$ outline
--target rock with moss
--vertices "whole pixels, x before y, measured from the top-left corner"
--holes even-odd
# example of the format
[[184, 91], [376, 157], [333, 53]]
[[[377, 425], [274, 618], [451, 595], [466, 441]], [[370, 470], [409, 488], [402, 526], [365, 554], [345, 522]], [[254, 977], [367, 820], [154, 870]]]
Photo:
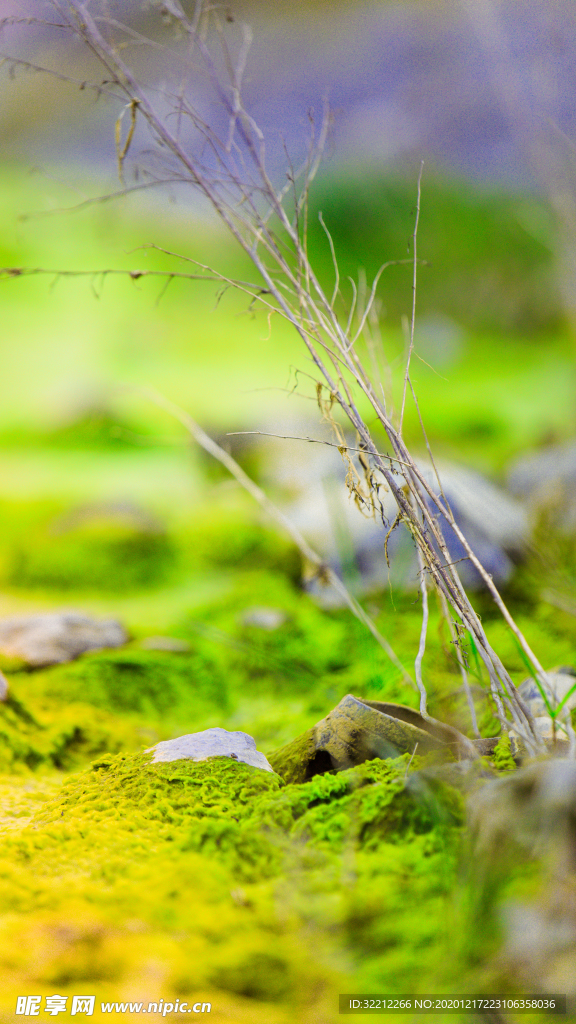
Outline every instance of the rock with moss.
[[[302, 785], [286, 785], [277, 775], [222, 755], [197, 761], [185, 756], [174, 761], [154, 760], [150, 751], [134, 755], [104, 755], [96, 759], [88, 770], [72, 778], [51, 805], [39, 813], [38, 824], [60, 823], [68, 830], [73, 824], [85, 839], [112, 820], [120, 831], [149, 828], [160, 837], [170, 828], [173, 840], [180, 840], [185, 848], [214, 852], [222, 862], [233, 861], [235, 871], [245, 873], [237, 846], [244, 848], [249, 833], [258, 840], [267, 871], [271, 861], [266, 849], [269, 842], [281, 852], [283, 838], [290, 836], [335, 850], [351, 838], [362, 845], [377, 846], [378, 837], [397, 842], [432, 830], [440, 820], [459, 825], [463, 823], [463, 804], [460, 794], [442, 782], [410, 774], [411, 760], [408, 755], [385, 761], [374, 761], [337, 773], [314, 777]], [[417, 758], [412, 762], [419, 768], [426, 765], [425, 759]]]
[[271, 766], [289, 783], [300, 783], [324, 772], [348, 768], [374, 758], [386, 759], [417, 750], [421, 754], [433, 751], [444, 751], [449, 757], [455, 734], [450, 728], [432, 724], [412, 709], [401, 705], [383, 702], [362, 701], [348, 693], [326, 717], [293, 741], [269, 755]]

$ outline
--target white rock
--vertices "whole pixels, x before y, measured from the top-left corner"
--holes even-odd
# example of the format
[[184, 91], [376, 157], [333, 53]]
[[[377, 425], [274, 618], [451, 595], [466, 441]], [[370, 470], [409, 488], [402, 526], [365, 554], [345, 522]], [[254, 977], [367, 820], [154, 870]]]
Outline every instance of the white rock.
[[168, 762], [187, 758], [196, 761], [202, 761], [215, 756], [225, 756], [273, 773], [273, 769], [263, 754], [257, 750], [254, 738], [243, 732], [231, 732], [219, 727], [215, 727], [201, 732], [186, 735], [169, 740], [160, 742], [148, 750], [154, 752], [152, 763], [161, 761]]

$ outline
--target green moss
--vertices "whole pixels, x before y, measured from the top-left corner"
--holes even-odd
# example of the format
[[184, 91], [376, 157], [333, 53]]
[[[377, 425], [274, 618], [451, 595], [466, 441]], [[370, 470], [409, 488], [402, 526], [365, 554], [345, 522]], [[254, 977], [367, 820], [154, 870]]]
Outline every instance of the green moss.
[[70, 702], [63, 706], [54, 703], [21, 701], [12, 688], [8, 701], [0, 704], [0, 772], [53, 767], [65, 770], [73, 770], [103, 751], [114, 751], [139, 745], [139, 736], [134, 728], [109, 713], [78, 702]]
[[283, 573], [295, 582], [299, 581], [301, 573], [301, 559], [298, 551], [287, 537], [277, 531], [265, 528], [251, 516], [239, 522], [238, 515], [225, 510], [211, 510], [210, 517], [197, 516], [183, 541], [188, 544], [188, 557], [194, 561], [199, 560], [215, 565], [255, 569], [272, 569]]
[[492, 758], [492, 762], [495, 768], [499, 771], [512, 771], [517, 769], [517, 765], [511, 752], [510, 739], [508, 732], [503, 732], [493, 753]]
[[36, 438], [36, 445], [60, 448], [85, 449], [108, 449], [115, 451], [122, 449], [133, 450], [136, 444], [141, 445], [147, 441], [153, 446], [155, 440], [152, 434], [147, 435], [139, 424], [135, 429], [133, 424], [127, 423], [118, 415], [104, 408], [93, 407], [80, 416]]
[[342, 773], [317, 776], [304, 785], [284, 785], [278, 776], [219, 756], [202, 762], [185, 761], [151, 763], [151, 753], [135, 755], [107, 755], [94, 761], [91, 768], [64, 784], [56, 799], [43, 809], [35, 824], [45, 827], [54, 822], [68, 834], [70, 828], [79, 829], [84, 839], [112, 821], [119, 833], [145, 829], [151, 842], [162, 840], [178, 841], [181, 851], [192, 850], [223, 862], [237, 877], [252, 881], [279, 873], [287, 850], [285, 839], [304, 841], [332, 853], [351, 842], [364, 849], [376, 849], [381, 841], [396, 842], [462, 824], [462, 803], [459, 794], [449, 787], [405, 775], [408, 758], [404, 756], [393, 761], [374, 761]]
[[263, 821], [272, 822], [296, 835], [318, 844], [337, 849], [352, 838], [363, 848], [376, 849], [380, 842], [394, 842], [429, 832], [441, 825], [461, 825], [463, 818], [462, 799], [456, 791], [439, 783], [426, 781], [417, 775], [406, 776], [406, 768], [410, 760], [408, 755], [391, 760], [374, 760], [341, 772], [316, 775], [305, 784], [286, 786], [276, 799], [267, 802], [261, 811]]
[[228, 704], [228, 692], [225, 674], [217, 659], [206, 657], [199, 653], [181, 654], [132, 648], [88, 654], [74, 662], [40, 671], [32, 675], [20, 677], [22, 691], [32, 695], [46, 697], [51, 700], [77, 700], [117, 713], [137, 714], [155, 721], [162, 717], [170, 721], [181, 720], [193, 721], [194, 717], [218, 707], [224, 712]]
[[276, 772], [288, 783], [301, 783], [305, 781], [309, 764], [313, 761], [316, 751], [314, 733], [313, 728], [300, 735], [297, 739], [274, 751], [268, 755], [269, 762]]
[[462, 824], [461, 796], [449, 787], [405, 775], [407, 756], [391, 761], [374, 761], [344, 772], [317, 776], [303, 785], [284, 786], [278, 776], [221, 757], [198, 763], [186, 760], [170, 763], [150, 763], [151, 754], [107, 756], [96, 760], [89, 771], [79, 775], [63, 787], [56, 801], [42, 813], [41, 824], [53, 821], [79, 824], [83, 830], [96, 828], [104, 821], [113, 819], [120, 830], [133, 828], [133, 822], [154, 824], [159, 836], [166, 836], [168, 829], [172, 840], [186, 832], [182, 849], [194, 849], [233, 863], [235, 869], [246, 875], [249, 860], [255, 872], [258, 861], [264, 862], [258, 870], [266, 875], [279, 860], [271, 856], [270, 835], [290, 835], [336, 851], [352, 836], [362, 847], [375, 848], [381, 839], [392, 842], [433, 831], [436, 827]]
[[154, 436], [143, 431], [141, 424], [128, 423], [121, 417], [104, 408], [87, 409], [82, 415], [54, 428], [36, 429], [22, 426], [1, 431], [2, 443], [9, 447], [28, 448], [49, 448], [79, 450], [108, 450], [112, 452], [122, 450], [133, 451], [136, 445], [140, 446], [148, 440], [151, 446], [155, 441]]
[[[405, 698], [404, 703], [416, 700], [382, 650], [376, 646], [363, 625], [351, 616], [347, 609], [327, 611], [318, 607], [307, 594], [295, 589], [285, 576], [269, 571], [245, 571], [236, 576], [226, 596], [196, 612], [194, 618], [182, 618], [178, 631], [199, 646], [199, 633], [213, 650], [217, 645], [227, 646], [227, 663], [249, 677], [254, 685], [261, 678], [268, 692], [289, 684], [291, 692], [307, 692], [322, 679], [332, 685], [331, 695], [322, 697], [317, 709], [326, 713], [328, 700], [337, 700], [347, 692], [378, 693], [384, 690], [390, 700]], [[411, 606], [411, 600], [400, 599], [401, 614], [395, 616], [387, 606], [380, 622], [383, 631], [405, 645], [404, 632], [411, 637], [412, 625], [419, 623], [418, 614]], [[275, 630], [268, 631], [243, 623], [245, 612], [255, 605], [277, 608], [285, 614], [285, 622]]]
[[53, 807], [45, 812], [46, 821], [69, 815], [73, 818], [90, 818], [93, 823], [112, 817], [121, 827], [130, 827], [130, 817], [135, 814], [151, 822], [168, 823], [180, 828], [192, 819], [204, 818], [245, 819], [251, 814], [254, 800], [263, 794], [279, 788], [281, 780], [271, 773], [222, 757], [199, 762], [189, 760], [151, 763], [152, 753], [108, 755], [95, 760], [90, 769], [70, 780], [63, 788]]
[[[152, 958], [164, 977], [160, 993], [167, 999], [197, 991], [220, 1007], [229, 999], [245, 1000], [249, 1020], [256, 1021], [258, 1005], [268, 1005], [267, 1021], [278, 1022], [280, 1010], [319, 999], [321, 994], [374, 986], [376, 979], [393, 992], [399, 976], [408, 987], [434, 986], [440, 978], [463, 981], [466, 965], [454, 950], [451, 906], [457, 878], [457, 854], [463, 819], [462, 797], [448, 786], [425, 781], [419, 773], [424, 763], [404, 756], [391, 761], [376, 760], [341, 773], [318, 776], [301, 785], [287, 785], [277, 776], [219, 756], [204, 762], [151, 763], [151, 754], [102, 755], [45, 801], [30, 826], [4, 835], [0, 851], [0, 973], [5, 999], [19, 987], [70, 992], [82, 981], [102, 999], [119, 999], [127, 984], [146, 990], [145, 965]], [[230, 1016], [243, 1020], [235, 1002]], [[335, 968], [346, 950], [346, 967]]]
[[[428, 177], [426, 211], [419, 228], [419, 248], [431, 265], [422, 269], [419, 280], [419, 306], [422, 317], [440, 311], [468, 327], [533, 332], [559, 324], [561, 313], [550, 253], [553, 228], [547, 210], [537, 200], [511, 200], [509, 195], [474, 191], [468, 185]], [[359, 264], [365, 267], [369, 280], [374, 276], [385, 252], [391, 259], [404, 252], [413, 228], [415, 183], [409, 178], [395, 179], [364, 170], [361, 175], [329, 176], [318, 186], [312, 199], [316, 210], [321, 209], [334, 242], [342, 275], [355, 273]], [[389, 321], [396, 319], [409, 307], [410, 274], [399, 268], [381, 285]], [[309, 246], [314, 265], [330, 277], [330, 253], [314, 212], [311, 217]], [[534, 236], [530, 227], [522, 225], [533, 223], [541, 226], [544, 242]]]
[[108, 522], [93, 522], [77, 527], [70, 531], [56, 533], [47, 528], [26, 536], [24, 543], [16, 544], [11, 554], [7, 572], [8, 582], [19, 587], [34, 587], [52, 588], [63, 591], [73, 589], [79, 590], [94, 589], [120, 591], [158, 584], [166, 579], [175, 564], [175, 552], [172, 544], [166, 535], [156, 530], [139, 529], [128, 524]]

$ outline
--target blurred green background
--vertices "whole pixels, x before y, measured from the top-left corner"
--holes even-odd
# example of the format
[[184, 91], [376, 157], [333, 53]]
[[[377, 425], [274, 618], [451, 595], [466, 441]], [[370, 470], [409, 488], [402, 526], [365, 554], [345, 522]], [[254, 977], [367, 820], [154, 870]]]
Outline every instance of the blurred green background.
[[[314, 384], [304, 376], [311, 368], [297, 335], [278, 316], [269, 321], [241, 295], [209, 282], [139, 278], [99, 273], [105, 269], [194, 270], [192, 265], [144, 247], [153, 244], [247, 281], [255, 278], [251, 266], [218, 227], [191, 206], [128, 197], [71, 211], [70, 189], [13, 165], [3, 173], [2, 265], [95, 273], [61, 278], [53, 273], [2, 279], [3, 402], [0, 411], [0, 463], [2, 612], [68, 604], [125, 616], [129, 628], [163, 630], [208, 593], [223, 591], [222, 564], [237, 569], [236, 535], [242, 522], [249, 532], [263, 521], [261, 511], [190, 442], [182, 428], [137, 389], [150, 385], [178, 404], [221, 441], [227, 431], [265, 429], [314, 417]], [[545, 202], [534, 195], [477, 186], [430, 171], [423, 183], [418, 250], [426, 264], [419, 269], [414, 380], [426, 428], [436, 455], [477, 468], [499, 481], [518, 453], [570, 438], [576, 429], [574, 337], [563, 311], [556, 281], [554, 220]], [[417, 173], [383, 176], [331, 170], [319, 178], [311, 199], [310, 253], [327, 288], [333, 275], [330, 252], [317, 216], [320, 211], [334, 238], [343, 282], [348, 275], [370, 279], [384, 259], [405, 259], [414, 224]], [[393, 401], [399, 402], [405, 349], [402, 320], [411, 309], [412, 267], [398, 266], [385, 271], [379, 292], [384, 384]], [[222, 520], [218, 571], [194, 563], [203, 522]], [[67, 518], [86, 505], [108, 507], [132, 505], [127, 522], [92, 521], [69, 528]], [[417, 451], [424, 447], [416, 411], [408, 406], [404, 434]], [[247, 468], [259, 474], [254, 452]], [[107, 549], [106, 530], [119, 563]]]

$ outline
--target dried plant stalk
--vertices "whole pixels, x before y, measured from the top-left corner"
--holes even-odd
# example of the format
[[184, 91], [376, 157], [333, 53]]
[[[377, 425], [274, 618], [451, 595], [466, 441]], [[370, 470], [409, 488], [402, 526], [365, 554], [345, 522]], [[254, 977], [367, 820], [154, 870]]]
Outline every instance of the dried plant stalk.
[[[129, 112], [130, 127], [123, 146], [117, 133], [117, 155], [121, 174], [127, 178], [140, 126], [148, 129], [149, 147], [155, 162], [145, 168], [149, 182], [180, 181], [200, 192], [254, 265], [261, 283], [257, 285], [220, 278], [248, 295], [252, 303], [289, 321], [300, 337], [315, 368], [318, 381], [318, 403], [325, 413], [339, 406], [356, 434], [371, 485], [373, 507], [379, 508], [378, 489], [383, 483], [390, 489], [398, 509], [397, 521], [406, 524], [418, 549], [423, 580], [425, 573], [462, 626], [470, 632], [489, 677], [498, 715], [504, 727], [513, 726], [533, 754], [546, 749], [534, 720], [490, 642], [450, 559], [440, 523], [446, 521], [459, 540], [544, 686], [547, 676], [488, 575], [458, 527], [442, 491], [436, 495], [404, 442], [401, 430], [407, 387], [414, 393], [410, 376], [410, 359], [414, 338], [416, 252], [410, 262], [414, 265], [414, 292], [410, 340], [399, 426], [394, 425], [376, 381], [372, 381], [358, 353], [358, 343], [373, 322], [378, 283], [391, 262], [383, 264], [370, 287], [363, 288], [361, 304], [354, 284], [352, 305], [343, 324], [338, 313], [341, 289], [335, 250], [328, 229], [324, 224], [334, 262], [335, 280], [332, 294], [326, 295], [307, 254], [308, 195], [322, 156], [329, 128], [329, 112], [326, 108], [318, 127], [311, 118], [311, 138], [306, 156], [298, 172], [289, 166], [286, 185], [278, 189], [268, 171], [264, 136], [242, 101], [242, 84], [251, 37], [248, 27], [223, 25], [218, 8], [197, 0], [190, 15], [180, 0], [165, 0], [155, 5], [175, 34], [170, 45], [164, 37], [148, 38], [137, 28], [119, 23], [110, 15], [105, 0], [46, 0], [61, 30], [83, 44], [101, 65], [104, 81], [81, 84], [109, 97], [121, 111]], [[211, 83], [226, 123], [219, 131], [200, 114], [185, 83], [191, 80], [199, 65]], [[129, 60], [133, 47], [140, 53], [147, 46], [164, 62], [168, 84], [160, 91], [143, 84]], [[359, 410], [359, 396], [366, 400], [389, 440], [390, 456], [380, 453]], [[4, 57], [10, 67], [32, 66], [16, 57]], [[347, 445], [338, 444], [348, 458]]]
[[141, 393], [182, 423], [194, 440], [225, 467], [266, 512], [291, 538], [300, 551], [304, 559], [314, 567], [317, 575], [327, 585], [331, 586], [352, 612], [367, 628], [406, 682], [414, 687], [414, 681], [388, 642], [379, 631], [371, 618], [345, 586], [343, 582], [308, 543], [297, 528], [244, 471], [227, 451], [215, 442], [193, 419], [186, 411], [151, 388], [140, 388]]

